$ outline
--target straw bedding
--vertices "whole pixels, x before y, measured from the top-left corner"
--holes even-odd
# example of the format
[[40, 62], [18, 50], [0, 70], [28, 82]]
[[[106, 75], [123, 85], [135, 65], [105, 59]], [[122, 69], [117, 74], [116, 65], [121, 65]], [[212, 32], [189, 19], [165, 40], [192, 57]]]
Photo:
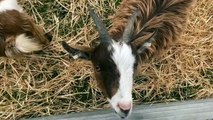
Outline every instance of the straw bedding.
[[[51, 115], [62, 114], [73, 112], [90, 111], [100, 109], [107, 109], [108, 105], [106, 100], [97, 86], [93, 75], [93, 71], [90, 61], [80, 60], [73, 61], [63, 49], [59, 41], [66, 40], [70, 45], [77, 46], [95, 46], [98, 36], [96, 29], [93, 22], [87, 14], [87, 4], [90, 4], [102, 17], [107, 26], [110, 27], [110, 19], [120, 2], [120, 0], [41, 0], [20, 0], [19, 2], [23, 5], [25, 9], [35, 20], [39, 24], [43, 25], [47, 31], [52, 30], [54, 35], [53, 42], [42, 51], [22, 58], [11, 59], [5, 58], [0, 58], [0, 119], [2, 120], [26, 118]], [[134, 81], [133, 98], [134, 96], [134, 104], [147, 104], [159, 102], [164, 102], [184, 100], [209, 98], [213, 96], [213, 7], [213, 0], [199, 0], [194, 6], [189, 17], [187, 26], [177, 42], [160, 56], [153, 59], [146, 63], [141, 64]]]

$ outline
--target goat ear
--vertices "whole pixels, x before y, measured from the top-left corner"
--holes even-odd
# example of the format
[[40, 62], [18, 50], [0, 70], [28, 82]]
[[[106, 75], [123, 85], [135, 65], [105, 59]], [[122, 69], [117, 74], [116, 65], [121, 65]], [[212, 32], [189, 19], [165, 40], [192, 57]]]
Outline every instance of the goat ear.
[[136, 20], [137, 16], [139, 16], [141, 14], [140, 10], [137, 9], [130, 17], [128, 20], [128, 21], [123, 34], [123, 38], [122, 38], [124, 42], [128, 43], [132, 42], [133, 38], [132, 40], [134, 29], [134, 24]]
[[71, 47], [64, 41], [62, 41], [62, 45], [65, 50], [70, 54], [73, 59], [80, 59], [78, 58], [82, 59], [91, 60], [91, 54], [92, 52], [91, 51], [93, 50], [89, 49], [88, 51], [84, 50], [74, 49], [76, 48]]

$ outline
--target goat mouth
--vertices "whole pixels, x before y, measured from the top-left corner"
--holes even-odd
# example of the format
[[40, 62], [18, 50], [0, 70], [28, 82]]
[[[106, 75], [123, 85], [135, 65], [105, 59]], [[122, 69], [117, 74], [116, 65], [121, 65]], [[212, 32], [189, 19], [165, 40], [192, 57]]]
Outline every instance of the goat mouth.
[[130, 113], [126, 114], [122, 112], [118, 112], [114, 110], [115, 113], [122, 119], [124, 119], [128, 117], [130, 115], [128, 114]]

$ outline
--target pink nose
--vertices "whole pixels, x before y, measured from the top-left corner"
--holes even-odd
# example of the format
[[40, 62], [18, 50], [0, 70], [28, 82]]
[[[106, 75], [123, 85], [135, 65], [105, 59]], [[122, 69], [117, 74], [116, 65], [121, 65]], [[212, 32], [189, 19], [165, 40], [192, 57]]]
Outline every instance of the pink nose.
[[119, 108], [124, 111], [129, 110], [130, 110], [132, 106], [131, 103], [132, 102], [119, 102], [118, 105]]

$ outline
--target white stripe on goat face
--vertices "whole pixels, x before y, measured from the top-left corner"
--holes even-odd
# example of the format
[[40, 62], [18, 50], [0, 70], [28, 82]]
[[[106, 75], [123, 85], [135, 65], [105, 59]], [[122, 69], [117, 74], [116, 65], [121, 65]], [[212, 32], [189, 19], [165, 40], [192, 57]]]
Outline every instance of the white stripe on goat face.
[[[110, 104], [119, 115], [119, 116], [124, 117], [128, 116], [131, 112], [132, 108], [132, 90], [133, 82], [134, 66], [136, 59], [135, 55], [133, 53], [131, 46], [123, 42], [113, 42], [112, 46], [113, 48], [112, 58], [115, 63], [120, 74], [119, 87], [117, 91], [111, 99], [109, 99]], [[128, 114], [124, 114], [123, 112], [124, 112], [119, 106], [119, 104], [123, 104], [127, 106], [130, 105], [130, 108], [126, 108], [129, 110]], [[126, 110], [125, 108], [122, 109]]]

